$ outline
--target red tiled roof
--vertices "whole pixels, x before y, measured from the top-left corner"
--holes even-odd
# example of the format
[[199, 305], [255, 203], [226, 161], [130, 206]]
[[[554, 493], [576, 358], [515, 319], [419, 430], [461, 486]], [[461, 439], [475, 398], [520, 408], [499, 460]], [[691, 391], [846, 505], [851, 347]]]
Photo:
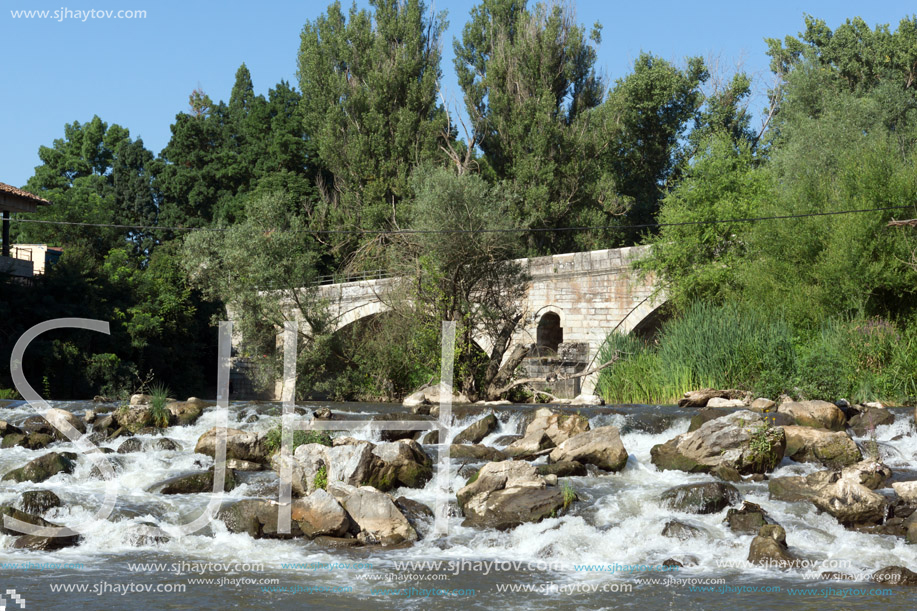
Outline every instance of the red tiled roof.
[[41, 205], [49, 205], [51, 202], [45, 199], [7, 184], [0, 182], [0, 192], [31, 201], [32, 202]]

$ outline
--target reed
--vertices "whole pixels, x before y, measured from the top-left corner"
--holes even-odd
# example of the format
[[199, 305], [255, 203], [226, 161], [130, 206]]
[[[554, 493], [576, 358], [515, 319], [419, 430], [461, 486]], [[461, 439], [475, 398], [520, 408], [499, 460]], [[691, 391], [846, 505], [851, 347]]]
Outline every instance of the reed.
[[816, 330], [794, 329], [779, 312], [734, 305], [716, 305], [698, 302], [664, 325], [654, 343], [618, 333], [610, 334], [601, 350], [602, 363], [617, 352], [620, 359], [614, 366], [601, 372], [596, 389], [608, 403], [674, 403], [687, 391], [702, 388], [734, 388], [773, 398], [784, 392], [801, 399], [835, 400], [845, 398], [860, 402], [877, 400], [892, 404], [904, 404], [917, 398], [917, 325], [897, 325], [879, 318], [839, 318], [826, 321]]

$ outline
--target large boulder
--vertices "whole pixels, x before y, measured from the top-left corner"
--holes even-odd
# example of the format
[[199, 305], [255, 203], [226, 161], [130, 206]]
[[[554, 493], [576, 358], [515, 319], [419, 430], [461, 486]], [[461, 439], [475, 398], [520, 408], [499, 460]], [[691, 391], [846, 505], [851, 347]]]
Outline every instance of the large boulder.
[[60, 439], [67, 439], [60, 429], [68, 425], [72, 427], [81, 434], [85, 433], [86, 429], [84, 421], [68, 411], [56, 408], [52, 408], [45, 411], [44, 416], [55, 429], [53, 434]]
[[388, 495], [368, 486], [356, 487], [340, 482], [328, 483], [328, 491], [344, 508], [360, 529], [359, 539], [366, 543], [392, 545], [415, 541], [419, 538], [416, 532]]
[[[344, 444], [331, 447], [315, 443], [298, 446], [291, 457], [292, 469], [292, 492], [298, 496], [307, 496], [320, 487], [322, 478], [326, 483], [341, 482], [355, 486], [362, 485], [370, 479], [376, 463], [381, 462], [373, 453], [373, 443], [363, 441], [358, 443]], [[283, 459], [279, 452], [272, 457], [272, 467], [279, 473]]]
[[749, 407], [750, 410], [759, 412], [764, 413], [772, 411], [776, 406], [776, 402], [767, 398], [759, 397], [752, 401]]
[[61, 500], [55, 493], [49, 490], [33, 490], [22, 493], [18, 501], [18, 506], [24, 512], [37, 515], [42, 515], [51, 509], [62, 506]]
[[892, 472], [890, 468], [883, 463], [873, 459], [868, 459], [844, 468], [841, 473], [842, 477], [851, 477], [868, 488], [873, 490], [885, 488], [887, 482], [892, 476]]
[[539, 408], [535, 413], [533, 419], [526, 428], [523, 438], [509, 445], [504, 451], [511, 456], [518, 456], [556, 447], [568, 439], [585, 432], [591, 428], [587, 417], [577, 414], [564, 414], [555, 412], [547, 408]]
[[[427, 404], [439, 406], [443, 398], [441, 395], [441, 384], [431, 384], [423, 389], [425, 400]], [[452, 404], [466, 404], [470, 403], [468, 397], [461, 393], [457, 393], [453, 392], [452, 399], [451, 398]]]
[[476, 444], [492, 433], [498, 426], [498, 420], [494, 414], [490, 414], [472, 424], [455, 436], [453, 440], [453, 444]]
[[840, 473], [835, 471], [821, 471], [804, 476], [790, 476], [768, 479], [768, 485], [769, 495], [771, 499], [789, 502], [810, 501], [816, 497], [821, 489], [837, 481], [840, 477]]
[[678, 401], [678, 407], [705, 407], [711, 398], [735, 398], [731, 391], [718, 390], [714, 389], [701, 389], [684, 393], [683, 398]]
[[[416, 391], [405, 397], [402, 404], [403, 406], [411, 409], [413, 413], [429, 413], [429, 409], [423, 389]], [[426, 406], [426, 409], [419, 409]]]
[[506, 455], [513, 457], [522, 457], [534, 455], [544, 451], [555, 447], [555, 445], [548, 435], [542, 430], [537, 430], [526, 434], [522, 438], [512, 442], [503, 450]]
[[[215, 475], [214, 470], [212, 469], [205, 472], [198, 473], [172, 478], [165, 483], [161, 488], [160, 493], [165, 495], [182, 494], [208, 493], [213, 492]], [[234, 470], [226, 468], [224, 474], [224, 483], [223, 490], [227, 492], [232, 490], [237, 486], [237, 482]]]
[[152, 411], [149, 405], [141, 404], [128, 408], [121, 408], [112, 413], [118, 427], [121, 427], [132, 433], [136, 434], [141, 429], [146, 428], [151, 426], [153, 422], [152, 415]]
[[328, 536], [339, 537], [344, 535], [349, 531], [351, 523], [350, 518], [342, 506], [330, 493], [323, 489], [317, 489], [307, 497], [293, 501], [291, 511], [291, 519], [298, 524], [304, 535], [311, 538], [319, 536]]
[[781, 404], [777, 409], [778, 413], [784, 413], [793, 417], [798, 425], [803, 426], [828, 429], [834, 431], [843, 431], [846, 425], [846, 418], [844, 412], [833, 403], [817, 400], [796, 402], [792, 401]]
[[615, 472], [623, 469], [627, 461], [628, 453], [621, 441], [617, 427], [611, 426], [605, 426], [579, 434], [564, 441], [550, 453], [549, 458], [551, 462], [559, 462], [574, 461], [584, 464], [591, 464], [603, 470]]
[[863, 437], [874, 433], [876, 427], [893, 423], [895, 419], [894, 414], [888, 410], [882, 407], [874, 407], [860, 406], [857, 413], [849, 419], [848, 425], [853, 431], [856, 436]]
[[703, 514], [717, 513], [727, 507], [736, 503], [741, 499], [741, 495], [737, 489], [730, 484], [721, 482], [713, 483], [691, 484], [677, 486], [667, 490], [662, 495], [661, 500], [664, 505], [674, 510], [690, 513]]
[[905, 502], [913, 505], [917, 505], [917, 481], [909, 481], [905, 482], [896, 482], [891, 485], [896, 494]]
[[898, 586], [917, 586], [917, 573], [914, 572], [904, 567], [898, 566], [888, 566], [880, 569], [872, 575], [872, 580], [877, 583]]
[[506, 455], [501, 451], [491, 447], [477, 444], [471, 445], [465, 444], [461, 445], [450, 445], [450, 459], [467, 459], [479, 461], [502, 461], [507, 459]]
[[52, 526], [53, 524], [40, 517], [31, 513], [20, 510], [10, 506], [0, 506], [0, 534], [16, 536], [23, 534], [19, 531], [5, 527], [5, 517], [9, 517], [31, 525], [39, 527]]
[[268, 463], [268, 454], [263, 435], [253, 432], [249, 432], [231, 428], [215, 427], [206, 432], [199, 438], [194, 451], [198, 453], [207, 455], [215, 458], [217, 441], [224, 429], [226, 432], [226, 459], [230, 458], [264, 464]]
[[849, 473], [842, 476], [836, 481], [821, 488], [816, 494], [812, 501], [818, 508], [832, 515], [844, 526], [849, 526], [867, 524], [879, 524], [885, 520], [887, 513], [887, 503], [885, 497], [871, 490], [859, 482], [855, 474]]
[[536, 465], [536, 472], [540, 475], [544, 476], [549, 475], [554, 475], [558, 477], [586, 476], [588, 472], [584, 464], [574, 461], [562, 461], [549, 464]]
[[5, 437], [11, 434], [15, 434], [22, 435], [23, 431], [19, 428], [3, 420], [0, 420], [0, 438]]
[[558, 487], [548, 487], [545, 478], [537, 473], [536, 467], [528, 463], [517, 461], [505, 461], [484, 465], [473, 480], [457, 492], [458, 502], [465, 515], [465, 525], [509, 529], [525, 522], [537, 522], [562, 510], [565, 506], [563, 493]]
[[147, 405], [152, 401], [152, 396], [147, 394], [135, 394], [130, 397], [129, 403], [132, 407], [136, 406]]
[[19, 531], [5, 527], [5, 520], [6, 516], [37, 527], [59, 527], [59, 525], [49, 522], [38, 516], [7, 506], [0, 506], [0, 534], [18, 536], [12, 545], [12, 549], [24, 549], [36, 551], [52, 551], [66, 547], [78, 545], [80, 538], [78, 534], [54, 537], [37, 535], [25, 535]]
[[131, 437], [122, 442], [117, 449], [117, 454], [123, 454], [140, 452], [143, 448], [143, 441], [139, 438], [135, 437]]
[[396, 442], [376, 444], [371, 453], [380, 460], [381, 464], [377, 461], [373, 464], [373, 469], [369, 477], [368, 484], [384, 492], [402, 486], [412, 488], [421, 488], [432, 478], [433, 472], [431, 459], [417, 442], [412, 440], [400, 440]]
[[757, 536], [752, 540], [749, 551], [748, 562], [764, 566], [785, 569], [791, 568], [799, 564], [799, 559], [789, 552], [786, 540], [785, 530], [780, 525], [765, 525], [760, 528]]
[[745, 402], [741, 399], [731, 399], [716, 397], [709, 399], [706, 405], [707, 408], [730, 409], [741, 408], [745, 407]]
[[[296, 449], [292, 458], [292, 488], [295, 495], [307, 496], [324, 482], [342, 482], [352, 486], [368, 485], [384, 491], [402, 487], [422, 488], [432, 476], [432, 460], [417, 442], [407, 439], [398, 441], [375, 444], [365, 441], [355, 440], [330, 447], [319, 444], [304, 444]], [[274, 470], [280, 471], [282, 459], [278, 453], [271, 459]]]
[[844, 431], [833, 432], [827, 429], [814, 428], [807, 426], [784, 426], [787, 442], [786, 455], [798, 462], [816, 462], [832, 468], [837, 468], [854, 464], [862, 460], [862, 454], [853, 439]]
[[54, 442], [54, 438], [49, 434], [34, 432], [26, 434], [22, 434], [12, 433], [3, 438], [0, 448], [5, 449], [18, 446], [33, 450], [43, 449]]
[[592, 394], [580, 394], [570, 401], [569, 405], [576, 406], [599, 406], [604, 405], [604, 399], [598, 395]]
[[680, 540], [686, 540], [703, 535], [704, 533], [700, 528], [675, 520], [671, 520], [665, 524], [661, 534], [665, 537], [672, 538], [676, 538]]
[[769, 427], [760, 413], [740, 411], [706, 422], [693, 432], [682, 434], [663, 444], [658, 444], [651, 449], [651, 460], [659, 470], [680, 470], [690, 472], [708, 472], [721, 465], [732, 467], [741, 474], [764, 473], [773, 470], [783, 457], [786, 446], [786, 438], [782, 427]]
[[199, 399], [192, 401], [168, 403], [167, 408], [171, 415], [170, 421], [178, 425], [183, 426], [192, 425], [200, 418], [207, 403]]
[[72, 453], [61, 453], [51, 452], [33, 460], [22, 467], [4, 475], [3, 480], [10, 480], [18, 482], [29, 481], [38, 483], [48, 479], [59, 473], [71, 474], [75, 467], [76, 455]]
[[557, 413], [547, 408], [541, 408], [536, 411], [534, 419], [526, 428], [526, 434], [542, 429], [555, 445], [559, 445], [570, 438], [590, 430], [588, 418], [578, 414], [571, 414]]
[[740, 508], [728, 508], [725, 521], [730, 529], [734, 532], [742, 534], [749, 534], [758, 533], [761, 527], [772, 522], [767, 513], [759, 505], [745, 501]]
[[226, 526], [230, 532], [239, 533], [244, 532], [255, 538], [277, 538], [331, 536], [336, 538], [344, 535], [350, 530], [351, 520], [343, 508], [326, 490], [318, 490], [307, 498], [294, 500], [291, 506], [291, 516], [290, 533], [278, 533], [278, 515], [279, 507], [275, 501], [256, 499], [245, 499], [222, 509], [217, 516]]
[[48, 536], [28, 535], [24, 535], [17, 538], [12, 545], [12, 549], [21, 549], [33, 551], [55, 551], [66, 547], [70, 547], [78, 545], [80, 540], [80, 535], [74, 533], [73, 535], [52, 537]]

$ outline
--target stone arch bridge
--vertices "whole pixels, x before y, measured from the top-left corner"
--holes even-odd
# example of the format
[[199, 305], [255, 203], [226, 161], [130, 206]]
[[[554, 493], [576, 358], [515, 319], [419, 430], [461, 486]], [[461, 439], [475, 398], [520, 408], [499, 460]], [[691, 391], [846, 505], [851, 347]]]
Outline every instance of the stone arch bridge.
[[[508, 353], [518, 342], [537, 346], [523, 364], [529, 376], [538, 377], [551, 372], [574, 373], [584, 371], [590, 363], [598, 364], [597, 354], [608, 333], [616, 327], [623, 333], [653, 333], [658, 323], [663, 297], [652, 295], [654, 288], [652, 277], [640, 278], [631, 265], [648, 251], [646, 245], [521, 259], [529, 272], [530, 280], [522, 306], [526, 315], [513, 337]], [[363, 319], [383, 313], [389, 308], [381, 298], [397, 279], [381, 278], [318, 286], [319, 297], [328, 303], [336, 331]], [[597, 377], [593, 375], [564, 381], [562, 388], [550, 388], [553, 395], [567, 397], [593, 392]], [[488, 354], [492, 346], [489, 337], [476, 337], [476, 341]]]

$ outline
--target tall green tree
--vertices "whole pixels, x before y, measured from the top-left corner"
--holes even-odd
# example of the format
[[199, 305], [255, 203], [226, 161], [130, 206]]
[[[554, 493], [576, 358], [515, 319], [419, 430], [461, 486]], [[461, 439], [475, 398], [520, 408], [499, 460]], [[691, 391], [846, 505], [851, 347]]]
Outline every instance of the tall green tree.
[[[152, 176], [150, 172], [152, 154], [145, 149], [141, 140], [132, 141], [128, 130], [118, 125], [109, 125], [96, 116], [87, 123], [74, 122], [65, 126], [64, 137], [54, 141], [52, 147], [40, 146], [39, 157], [42, 162], [26, 185], [26, 189], [53, 202], [51, 206], [44, 206], [33, 216], [39, 220], [81, 223], [136, 225], [150, 226], [156, 223], [157, 208], [151, 184]], [[77, 225], [19, 223], [15, 238], [17, 242], [45, 243], [58, 246], [81, 244], [89, 248], [99, 258], [110, 249], [130, 243], [138, 252], [151, 246], [149, 234], [141, 231], [85, 227]]]
[[[589, 33], [576, 23], [568, 6], [539, 4], [530, 9], [523, 0], [485, 0], [471, 10], [471, 20], [465, 25], [461, 39], [454, 42], [456, 70], [473, 130], [473, 145], [484, 151], [485, 173], [506, 184], [516, 199], [511, 212], [518, 226], [539, 229], [575, 224], [608, 224], [621, 209], [612, 177], [601, 162], [610, 126], [592, 111], [602, 102], [604, 84], [595, 71], [596, 47], [600, 40], [600, 27], [597, 23]], [[527, 235], [527, 249], [532, 254], [595, 246], [601, 242], [601, 236], [573, 233], [534, 232]]]
[[[313, 224], [320, 228], [388, 229], [402, 226], [407, 219], [400, 203], [411, 196], [410, 177], [415, 166], [441, 157], [440, 146], [448, 134], [446, 113], [437, 99], [440, 76], [440, 38], [445, 26], [444, 16], [430, 13], [422, 0], [370, 0], [370, 10], [352, 7], [346, 16], [339, 1], [331, 4], [324, 15], [304, 25], [298, 59], [298, 77], [302, 96], [301, 109], [310, 148], [316, 152], [320, 168], [322, 202], [313, 213]], [[343, 259], [362, 245], [358, 237], [327, 237], [327, 244], [338, 259]]]
[[[632, 201], [627, 220], [632, 224], [644, 224], [654, 222], [661, 198], [677, 176], [684, 155], [682, 141], [699, 112], [704, 98], [700, 87], [710, 76], [701, 57], [690, 57], [684, 69], [648, 53], [642, 53], [635, 62], [633, 71], [625, 77], [617, 80], [602, 108], [606, 121], [616, 126], [611, 135], [611, 146], [606, 157], [616, 179], [618, 191]], [[631, 234], [628, 239], [635, 239], [637, 235]]]
[[[871, 30], [855, 18], [831, 33], [821, 21], [808, 17], [802, 40], [789, 36], [784, 44], [770, 40], [773, 69], [780, 80], [772, 126], [766, 137], [767, 156], [755, 155], [749, 146], [736, 146], [733, 132], [721, 127], [686, 172], [685, 177], [665, 198], [660, 218], [666, 222], [717, 223], [674, 226], [663, 229], [648, 265], [662, 275], [670, 295], [683, 307], [694, 298], [713, 301], [736, 300], [780, 310], [796, 328], [811, 330], [832, 317], [905, 317], [914, 312], [915, 275], [907, 265], [912, 250], [903, 232], [888, 231], [886, 223], [899, 212], [886, 210], [833, 216], [823, 213], [911, 204], [917, 197], [916, 90], [906, 64], [917, 64], [917, 47], [913, 46], [914, 19], [905, 19], [894, 34], [884, 25]], [[751, 223], [728, 223], [720, 221], [751, 216], [791, 217]]]
[[269, 183], [267, 192], [284, 187], [303, 200], [311, 199], [312, 188], [306, 140], [298, 109], [300, 95], [284, 81], [269, 91], [268, 98], [255, 94], [251, 75], [244, 63], [238, 70], [229, 101], [215, 104], [201, 91], [192, 92], [189, 101], [189, 112], [179, 114], [171, 127], [172, 137], [157, 161], [155, 186], [161, 195], [161, 221], [166, 226], [203, 226], [214, 222], [225, 224], [242, 219], [248, 197], [263, 180]]

